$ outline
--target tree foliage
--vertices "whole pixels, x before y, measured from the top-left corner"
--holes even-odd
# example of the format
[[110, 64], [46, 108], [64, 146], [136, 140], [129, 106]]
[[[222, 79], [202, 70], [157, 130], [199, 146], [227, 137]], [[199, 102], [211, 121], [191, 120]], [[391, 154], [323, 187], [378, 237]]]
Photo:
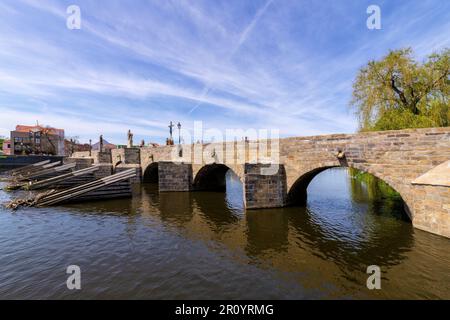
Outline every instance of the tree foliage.
[[371, 61], [360, 70], [353, 85], [353, 98], [351, 103], [356, 109], [361, 131], [382, 130], [390, 130], [410, 128], [450, 126], [450, 109], [449, 105], [450, 87], [449, 73], [450, 69], [450, 49], [446, 49], [439, 53], [432, 54], [422, 63], [416, 62], [412, 57], [412, 50], [410, 48], [392, 51], [380, 61]]

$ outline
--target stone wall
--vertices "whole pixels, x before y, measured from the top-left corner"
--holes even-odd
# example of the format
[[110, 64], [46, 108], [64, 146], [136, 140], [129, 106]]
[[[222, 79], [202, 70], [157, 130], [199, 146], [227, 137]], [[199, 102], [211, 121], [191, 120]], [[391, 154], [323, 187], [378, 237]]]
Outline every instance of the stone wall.
[[112, 163], [115, 165], [119, 162], [123, 163], [124, 164], [141, 164], [140, 157], [141, 152], [139, 148], [121, 148], [119, 149], [115, 149], [111, 150]]
[[412, 207], [414, 214], [414, 218], [413, 223], [415, 227], [430, 232], [445, 236], [450, 238], [450, 188], [442, 186], [420, 185], [415, 185], [412, 191], [413, 195], [413, 202]]
[[179, 163], [167, 162], [160, 161], [158, 169], [159, 179], [159, 188], [160, 192], [179, 191], [190, 191], [191, 189], [193, 180], [192, 175], [192, 165], [190, 164]]
[[121, 149], [112, 149], [111, 152], [111, 160], [114, 167], [118, 165], [124, 161], [125, 157], [125, 152], [123, 148], [119, 148]]
[[87, 168], [93, 165], [94, 160], [92, 159], [94, 158], [76, 158], [70, 157], [72, 158], [67, 158], [64, 162], [65, 164], [72, 163], [76, 163], [74, 170], [75, 171]]
[[125, 160], [125, 164], [139, 164], [140, 166], [140, 149], [138, 148], [125, 148], [124, 150]]
[[[76, 151], [78, 152], [74, 152], [71, 156], [71, 157], [76, 158], [88, 158], [93, 156], [91, 155], [90, 155], [89, 151]], [[97, 151], [92, 151], [92, 154], [96, 152]]]
[[112, 160], [111, 151], [109, 150], [107, 151], [101, 152], [97, 152], [92, 154], [94, 159], [94, 164], [105, 163], [112, 164]]
[[91, 153], [88, 151], [74, 152], [71, 157], [72, 158], [92, 158], [94, 162], [94, 164], [101, 163], [112, 163], [113, 158], [112, 157], [112, 150], [108, 150], [103, 152], [95, 151], [91, 151]]
[[141, 161], [142, 172], [145, 172], [146, 168], [151, 164], [156, 162], [165, 161], [172, 161], [172, 154], [173, 156], [175, 146], [161, 146], [159, 147], [144, 147], [140, 149], [140, 163]]
[[250, 209], [259, 208], [267, 208], [282, 207], [286, 205], [286, 200], [287, 196], [286, 189], [286, 175], [284, 166], [279, 166], [277, 171], [275, 174], [269, 175], [262, 174], [262, 169], [267, 168], [267, 165], [255, 164], [245, 164], [245, 174], [244, 191], [246, 208]]
[[95, 164], [100, 168], [94, 172], [94, 177], [97, 179], [103, 178], [108, 176], [112, 175], [112, 169], [113, 171], [112, 164], [104, 163], [98, 163], [100, 164]]

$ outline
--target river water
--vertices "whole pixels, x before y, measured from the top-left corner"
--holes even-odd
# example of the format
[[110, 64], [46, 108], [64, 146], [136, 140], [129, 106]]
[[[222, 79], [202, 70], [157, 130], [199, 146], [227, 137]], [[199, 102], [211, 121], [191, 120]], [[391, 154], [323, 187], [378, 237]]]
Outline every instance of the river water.
[[[450, 299], [450, 240], [414, 229], [401, 212], [401, 205], [393, 205], [388, 201], [370, 199], [368, 190], [362, 186], [356, 189], [346, 169], [331, 169], [320, 173], [308, 187], [308, 203], [306, 207], [244, 211], [242, 201], [242, 186], [233, 174], [227, 175], [227, 193], [158, 193], [155, 185], [136, 186], [133, 199], [88, 203], [41, 209], [27, 208], [13, 212], [0, 208], [0, 298], [11, 299], [239, 299], [387, 299], [395, 298], [430, 299]], [[368, 265], [378, 265], [382, 271], [381, 290], [369, 290], [366, 285]], [[66, 268], [70, 265], [78, 265], [81, 269], [81, 290], [68, 291]], [[4, 202], [17, 195], [0, 191], [0, 202]]]

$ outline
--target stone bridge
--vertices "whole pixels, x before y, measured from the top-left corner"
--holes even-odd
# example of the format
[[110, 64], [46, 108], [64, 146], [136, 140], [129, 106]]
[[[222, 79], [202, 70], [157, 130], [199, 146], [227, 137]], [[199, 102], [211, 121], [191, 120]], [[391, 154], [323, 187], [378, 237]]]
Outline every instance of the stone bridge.
[[[280, 207], [295, 204], [305, 204], [308, 185], [317, 174], [329, 168], [338, 167], [354, 168], [371, 174], [387, 183], [400, 194], [413, 224], [417, 228], [450, 238], [450, 128], [428, 128], [391, 131], [300, 137], [254, 142], [253, 141], [175, 146], [147, 147], [136, 149], [120, 149], [112, 151], [112, 161], [118, 169], [132, 165], [138, 166], [142, 174], [142, 181], [159, 181], [160, 192], [207, 190], [217, 190], [225, 188], [225, 174], [230, 168], [239, 177], [243, 185], [245, 205], [247, 209]], [[260, 142], [268, 142], [267, 153], [272, 159], [268, 161], [259, 161], [262, 153], [266, 153]], [[270, 168], [273, 174], [266, 173]]]

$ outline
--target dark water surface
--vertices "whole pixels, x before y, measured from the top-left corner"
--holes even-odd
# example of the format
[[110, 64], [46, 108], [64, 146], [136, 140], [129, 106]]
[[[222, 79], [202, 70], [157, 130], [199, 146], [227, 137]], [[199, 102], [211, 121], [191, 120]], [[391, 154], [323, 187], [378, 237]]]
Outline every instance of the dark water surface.
[[[386, 201], [370, 200], [364, 187], [355, 188], [345, 169], [330, 169], [315, 177], [308, 190], [308, 204], [306, 208], [293, 208], [244, 211], [242, 204], [242, 187], [235, 177], [228, 175], [227, 193], [176, 193], [158, 194], [157, 187], [150, 185], [135, 188], [137, 195], [132, 199], [80, 204], [61, 207], [37, 209], [22, 209], [14, 213], [0, 208], [0, 298], [7, 299], [114, 298], [137, 299], [309, 299], [412, 298], [416, 299], [437, 298], [450, 299], [450, 240], [414, 229], [410, 223], [402, 219], [398, 206], [393, 206]], [[379, 265], [382, 271], [382, 290], [369, 291], [366, 286], [366, 268], [370, 265]], [[66, 268], [70, 265], [80, 265], [82, 290], [71, 291], [66, 288]], [[12, 195], [0, 191], [0, 202], [8, 201]]]

